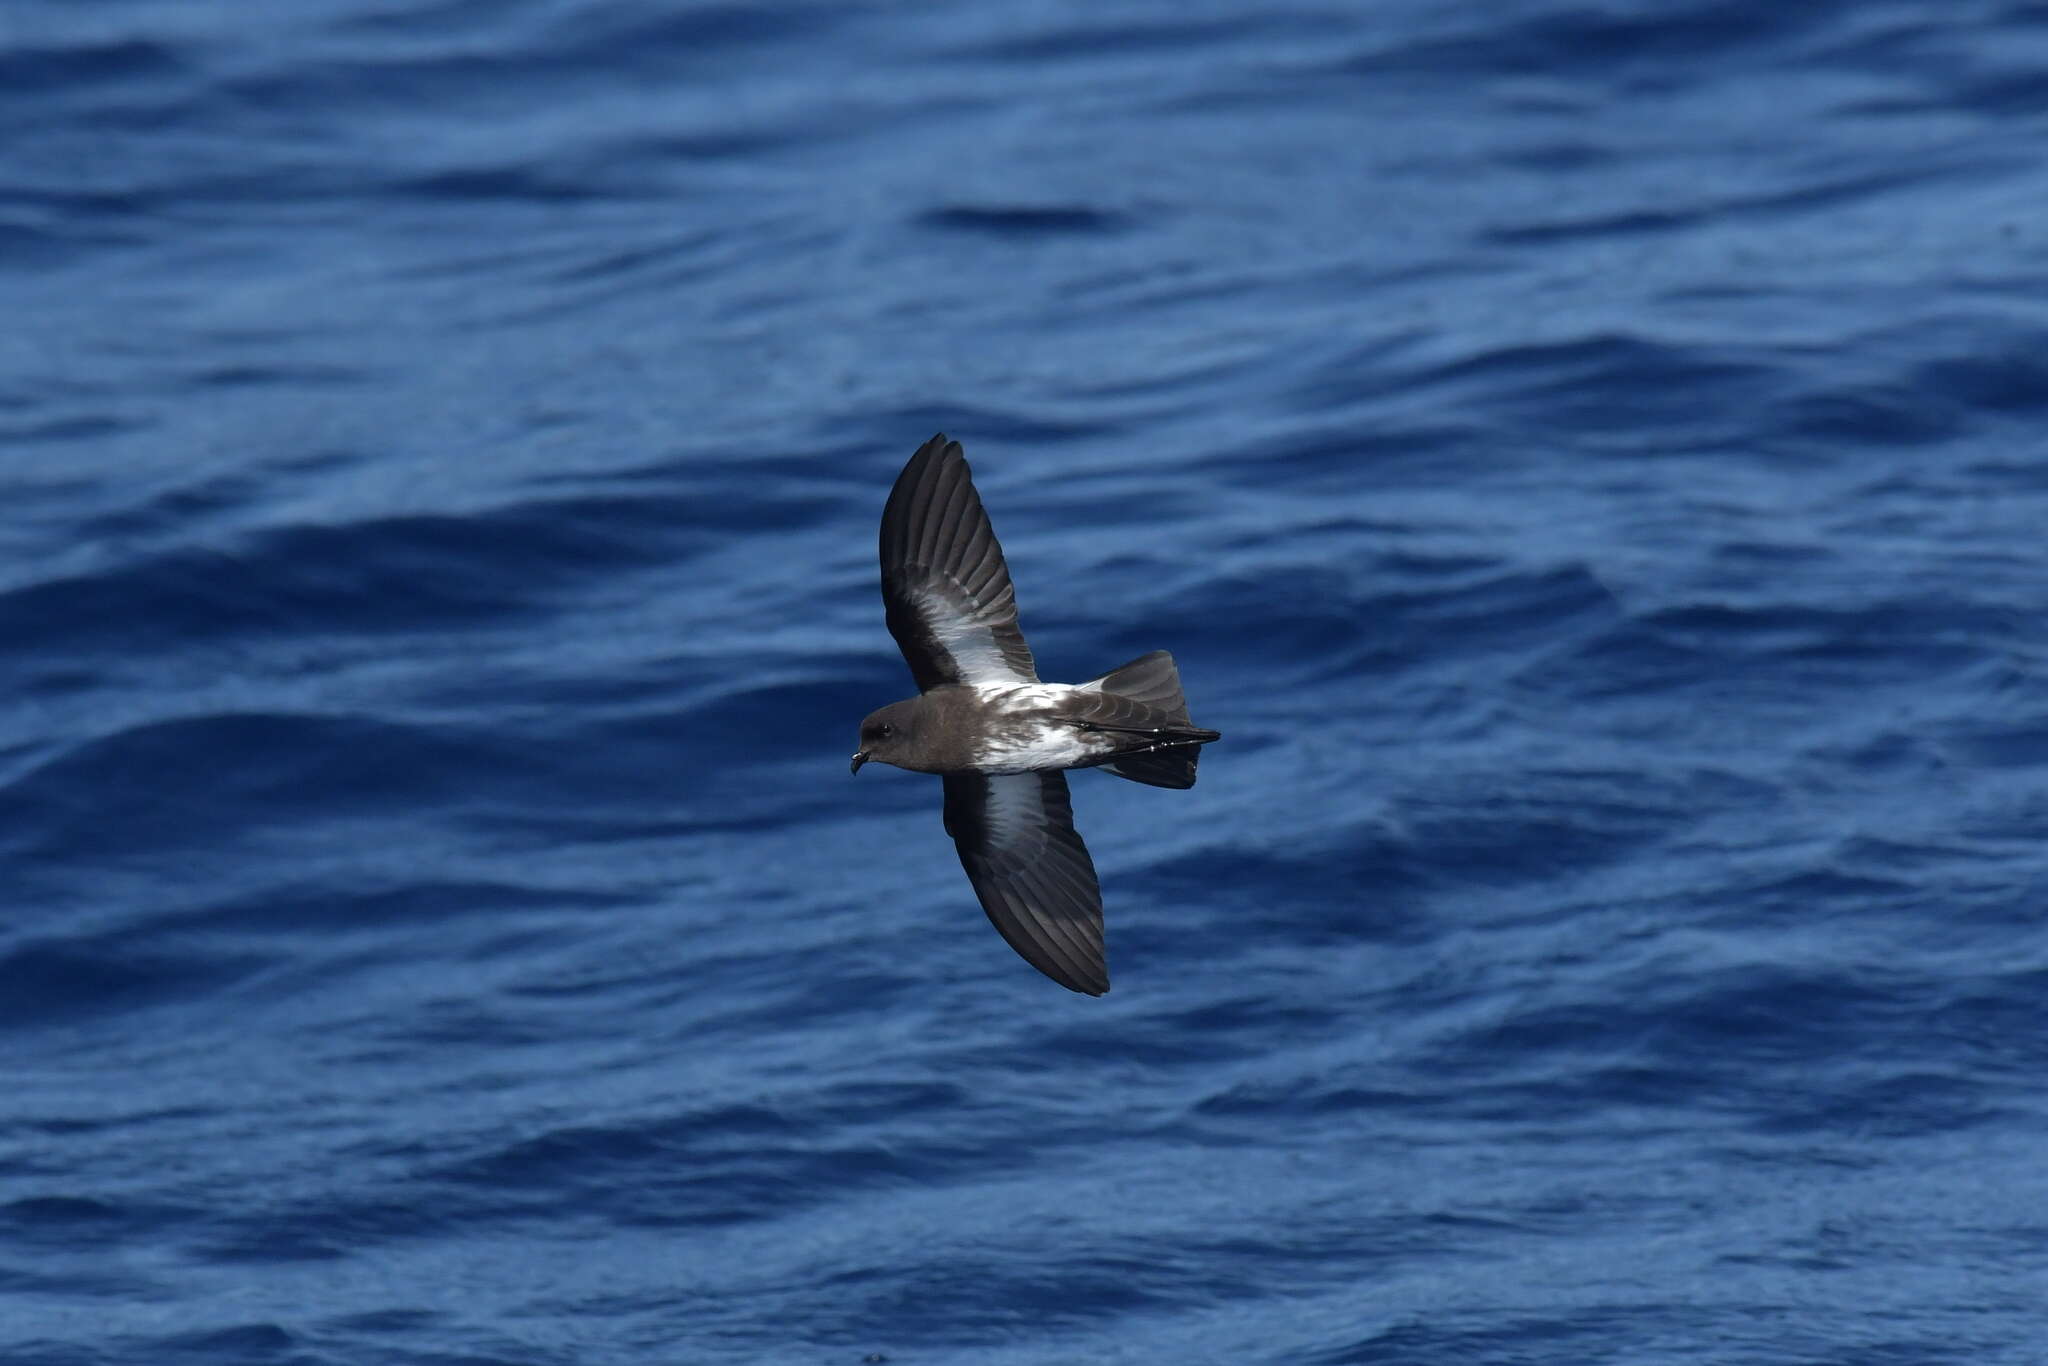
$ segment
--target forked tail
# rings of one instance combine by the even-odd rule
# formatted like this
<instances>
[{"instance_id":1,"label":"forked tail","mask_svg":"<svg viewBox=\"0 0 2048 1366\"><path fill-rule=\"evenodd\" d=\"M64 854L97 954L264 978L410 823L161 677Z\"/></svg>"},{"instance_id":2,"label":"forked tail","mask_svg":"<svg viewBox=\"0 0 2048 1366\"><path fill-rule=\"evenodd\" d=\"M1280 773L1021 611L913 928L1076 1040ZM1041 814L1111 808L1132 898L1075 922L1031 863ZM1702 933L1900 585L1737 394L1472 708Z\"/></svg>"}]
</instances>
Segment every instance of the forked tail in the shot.
<instances>
[{"instance_id":1,"label":"forked tail","mask_svg":"<svg viewBox=\"0 0 2048 1366\"><path fill-rule=\"evenodd\" d=\"M1099 766L1105 771L1141 784L1182 790L1194 785L1201 745L1217 738L1219 733L1195 728L1189 716L1175 663L1169 651L1150 652L1082 686L1156 710L1175 727L1159 740L1159 748L1137 748Z\"/></svg>"}]
</instances>

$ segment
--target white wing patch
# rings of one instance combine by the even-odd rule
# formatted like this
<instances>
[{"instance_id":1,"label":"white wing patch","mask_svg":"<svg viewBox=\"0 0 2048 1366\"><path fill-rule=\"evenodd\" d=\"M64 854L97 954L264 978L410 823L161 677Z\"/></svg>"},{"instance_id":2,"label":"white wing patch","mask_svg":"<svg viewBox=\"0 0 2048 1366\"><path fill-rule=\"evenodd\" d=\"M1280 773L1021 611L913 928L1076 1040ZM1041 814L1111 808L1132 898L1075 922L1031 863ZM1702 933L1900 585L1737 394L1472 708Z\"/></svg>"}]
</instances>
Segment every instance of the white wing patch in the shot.
<instances>
[{"instance_id":1,"label":"white wing patch","mask_svg":"<svg viewBox=\"0 0 2048 1366\"><path fill-rule=\"evenodd\" d=\"M1030 852L1043 841L1046 816L1037 778L1025 779L1017 775L991 776L986 788L985 820L992 848L1006 852Z\"/></svg>"},{"instance_id":2,"label":"white wing patch","mask_svg":"<svg viewBox=\"0 0 2048 1366\"><path fill-rule=\"evenodd\" d=\"M998 646L991 628L959 612L957 603L937 594L922 591L915 598L918 613L928 625L939 646L953 659L961 682L970 686L1011 685L1020 681L1018 674Z\"/></svg>"}]
</instances>

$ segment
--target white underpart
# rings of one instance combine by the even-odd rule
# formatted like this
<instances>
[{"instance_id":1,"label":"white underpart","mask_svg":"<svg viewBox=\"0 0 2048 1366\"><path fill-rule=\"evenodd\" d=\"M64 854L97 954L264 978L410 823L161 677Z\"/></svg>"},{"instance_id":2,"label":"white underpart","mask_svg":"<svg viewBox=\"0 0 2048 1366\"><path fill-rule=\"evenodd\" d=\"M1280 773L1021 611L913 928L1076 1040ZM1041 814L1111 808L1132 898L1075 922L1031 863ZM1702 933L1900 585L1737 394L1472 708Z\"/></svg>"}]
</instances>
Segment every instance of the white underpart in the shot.
<instances>
[{"instance_id":1,"label":"white underpart","mask_svg":"<svg viewBox=\"0 0 2048 1366\"><path fill-rule=\"evenodd\" d=\"M1054 723L1022 738L1001 734L1001 725L977 758L976 767L986 772L1013 773L1069 768L1101 754L1111 746L1102 736L1091 735L1072 725ZM1042 709L1079 689L1071 684L976 684L975 693L1007 713Z\"/></svg>"},{"instance_id":2,"label":"white underpart","mask_svg":"<svg viewBox=\"0 0 2048 1366\"><path fill-rule=\"evenodd\" d=\"M955 603L945 598L927 593L917 597L918 611L941 646L952 659L962 682L971 685L1011 684L1018 681L1017 672L996 644L993 632L988 626L960 614Z\"/></svg>"}]
</instances>

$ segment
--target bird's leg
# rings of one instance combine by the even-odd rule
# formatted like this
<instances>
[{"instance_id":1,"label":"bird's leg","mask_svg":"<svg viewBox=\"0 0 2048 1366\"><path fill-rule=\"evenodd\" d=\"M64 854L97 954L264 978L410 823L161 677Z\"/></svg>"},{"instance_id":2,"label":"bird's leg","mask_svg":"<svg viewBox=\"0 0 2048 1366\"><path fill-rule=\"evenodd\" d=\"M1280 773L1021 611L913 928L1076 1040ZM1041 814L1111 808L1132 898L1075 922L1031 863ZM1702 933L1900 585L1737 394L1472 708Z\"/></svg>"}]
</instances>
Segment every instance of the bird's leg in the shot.
<instances>
[{"instance_id":1,"label":"bird's leg","mask_svg":"<svg viewBox=\"0 0 2048 1366\"><path fill-rule=\"evenodd\" d=\"M1165 740L1153 742L1125 753L1129 754L1141 755L1172 748L1183 747L1197 743L1190 740Z\"/></svg>"},{"instance_id":2,"label":"bird's leg","mask_svg":"<svg viewBox=\"0 0 2048 1366\"><path fill-rule=\"evenodd\" d=\"M1159 736L1167 733L1165 728L1149 728L1139 729L1104 725L1089 721L1080 721L1074 724L1084 733L1108 733L1122 735L1132 735L1139 734ZM1187 739L1156 739L1146 744L1120 752L1124 755L1131 756L1153 753L1160 750L1195 745L1203 742Z\"/></svg>"}]
</instances>

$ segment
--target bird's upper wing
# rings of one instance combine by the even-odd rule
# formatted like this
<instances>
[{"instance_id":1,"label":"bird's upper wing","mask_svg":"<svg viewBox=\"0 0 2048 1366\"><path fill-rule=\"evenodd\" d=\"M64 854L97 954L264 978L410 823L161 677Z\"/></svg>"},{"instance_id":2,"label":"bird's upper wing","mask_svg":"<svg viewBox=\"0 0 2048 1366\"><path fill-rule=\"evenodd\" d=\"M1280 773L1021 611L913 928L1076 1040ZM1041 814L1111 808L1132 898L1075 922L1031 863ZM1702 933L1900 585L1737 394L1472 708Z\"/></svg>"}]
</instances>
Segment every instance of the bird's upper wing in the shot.
<instances>
[{"instance_id":1,"label":"bird's upper wing","mask_svg":"<svg viewBox=\"0 0 2048 1366\"><path fill-rule=\"evenodd\" d=\"M1003 555L974 486L960 445L940 433L924 444L910 459L893 487L883 515L880 533L881 580L887 621L921 691L948 684L1037 682L1034 659L1018 628L1013 589Z\"/></svg>"},{"instance_id":2,"label":"bird's upper wing","mask_svg":"<svg viewBox=\"0 0 2048 1366\"><path fill-rule=\"evenodd\" d=\"M945 774L944 821L987 916L1013 949L1041 972L1071 990L1097 996L1109 990L1099 886L1092 861L1073 824L1067 784L1062 772L1047 771L1016 774Z\"/></svg>"}]
</instances>

